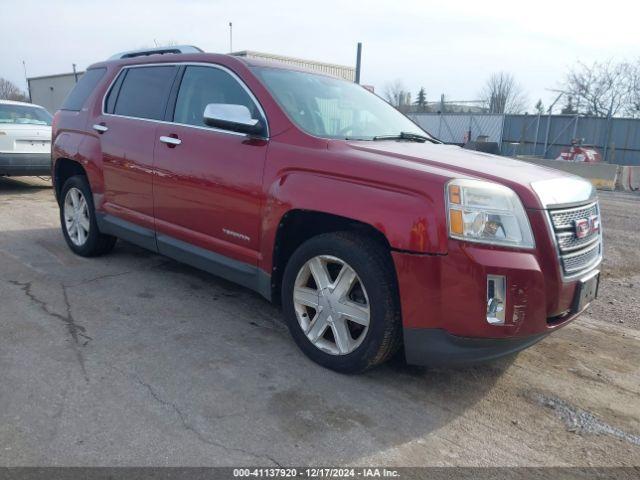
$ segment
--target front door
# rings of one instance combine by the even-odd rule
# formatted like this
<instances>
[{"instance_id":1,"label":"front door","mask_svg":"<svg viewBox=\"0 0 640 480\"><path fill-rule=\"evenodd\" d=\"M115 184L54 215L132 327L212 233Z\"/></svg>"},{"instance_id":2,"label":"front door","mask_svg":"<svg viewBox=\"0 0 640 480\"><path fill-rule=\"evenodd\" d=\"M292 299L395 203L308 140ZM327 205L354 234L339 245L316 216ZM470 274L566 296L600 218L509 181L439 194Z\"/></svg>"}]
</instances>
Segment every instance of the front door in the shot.
<instances>
[{"instance_id":1,"label":"front door","mask_svg":"<svg viewBox=\"0 0 640 480\"><path fill-rule=\"evenodd\" d=\"M262 201L262 177L268 142L235 132L207 127L202 119L207 103L246 105L256 118L262 118L257 102L237 77L224 68L213 66L187 65L184 71L177 94L172 122L159 125L156 132L153 193L158 247L161 252L247 285L247 279L238 277L232 270L240 269L240 276L251 276L257 271ZM216 271L215 264L219 264L225 271ZM198 263L199 256L203 263Z\"/></svg>"}]
</instances>

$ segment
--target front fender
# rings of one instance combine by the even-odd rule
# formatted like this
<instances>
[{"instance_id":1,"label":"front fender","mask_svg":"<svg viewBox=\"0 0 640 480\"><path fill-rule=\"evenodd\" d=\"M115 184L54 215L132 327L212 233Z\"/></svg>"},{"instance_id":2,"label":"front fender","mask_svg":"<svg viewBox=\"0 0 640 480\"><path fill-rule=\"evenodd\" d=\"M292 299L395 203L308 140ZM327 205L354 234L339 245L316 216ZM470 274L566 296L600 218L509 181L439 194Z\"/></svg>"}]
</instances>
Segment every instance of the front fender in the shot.
<instances>
[{"instance_id":1,"label":"front fender","mask_svg":"<svg viewBox=\"0 0 640 480\"><path fill-rule=\"evenodd\" d=\"M393 249L418 253L443 254L447 253L447 238L443 195L432 196L398 190L388 186L355 181L351 179L330 176L313 172L293 171L284 174L271 184L268 190L262 225L265 267L269 268L278 226L282 218L289 210L298 209L314 211L346 217L369 225L380 231L387 239Z\"/></svg>"}]
</instances>

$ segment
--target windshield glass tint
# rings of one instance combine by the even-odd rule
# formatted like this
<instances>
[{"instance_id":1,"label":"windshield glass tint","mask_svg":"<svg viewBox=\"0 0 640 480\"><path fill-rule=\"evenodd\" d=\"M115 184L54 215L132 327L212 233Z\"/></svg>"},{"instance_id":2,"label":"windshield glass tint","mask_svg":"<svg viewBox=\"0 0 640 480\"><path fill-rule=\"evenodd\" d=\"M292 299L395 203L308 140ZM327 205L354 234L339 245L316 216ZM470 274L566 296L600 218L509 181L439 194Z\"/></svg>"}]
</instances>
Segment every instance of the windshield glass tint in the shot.
<instances>
[{"instance_id":1,"label":"windshield glass tint","mask_svg":"<svg viewBox=\"0 0 640 480\"><path fill-rule=\"evenodd\" d=\"M0 104L0 124L24 124L47 125L51 125L52 117L47 111L42 108L35 107L24 105Z\"/></svg>"},{"instance_id":2,"label":"windshield glass tint","mask_svg":"<svg viewBox=\"0 0 640 480\"><path fill-rule=\"evenodd\" d=\"M424 131L385 101L357 84L316 74L266 67L256 67L254 70L289 117L298 127L315 136L327 138L344 138L369 140L376 136L397 135L403 132L425 135Z\"/></svg>"}]
</instances>

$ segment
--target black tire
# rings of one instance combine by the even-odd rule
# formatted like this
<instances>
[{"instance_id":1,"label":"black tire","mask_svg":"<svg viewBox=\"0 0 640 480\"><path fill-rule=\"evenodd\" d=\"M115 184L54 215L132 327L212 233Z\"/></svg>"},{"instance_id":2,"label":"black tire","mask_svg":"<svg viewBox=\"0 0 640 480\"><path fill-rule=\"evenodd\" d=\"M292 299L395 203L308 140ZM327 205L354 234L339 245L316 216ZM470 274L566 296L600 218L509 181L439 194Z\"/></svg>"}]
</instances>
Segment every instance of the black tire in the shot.
<instances>
[{"instance_id":1,"label":"black tire","mask_svg":"<svg viewBox=\"0 0 640 480\"><path fill-rule=\"evenodd\" d=\"M67 179L62 188L60 199L60 219L62 232L66 242L70 249L78 255L85 257L91 257L105 254L112 250L118 238L108 235L102 234L99 230L96 219L92 193L86 177L83 175L76 175ZM89 220L89 231L83 244L77 245L71 239L66 226L64 215L65 201L67 194L73 188L79 189L86 200Z\"/></svg>"},{"instance_id":2,"label":"black tire","mask_svg":"<svg viewBox=\"0 0 640 480\"><path fill-rule=\"evenodd\" d=\"M401 345L402 332L400 306L395 270L389 251L378 243L362 235L350 232L336 232L316 236L303 243L293 254L288 262L283 276L282 295L283 313L290 332L300 349L313 361L327 368L343 373L359 373L384 362L393 356ZM370 314L368 330L361 344L350 353L342 355L327 353L314 345L307 337L299 323L294 304L293 293L298 273L309 260L320 255L328 255L336 257L347 263L356 273L367 292Z\"/></svg>"}]
</instances>

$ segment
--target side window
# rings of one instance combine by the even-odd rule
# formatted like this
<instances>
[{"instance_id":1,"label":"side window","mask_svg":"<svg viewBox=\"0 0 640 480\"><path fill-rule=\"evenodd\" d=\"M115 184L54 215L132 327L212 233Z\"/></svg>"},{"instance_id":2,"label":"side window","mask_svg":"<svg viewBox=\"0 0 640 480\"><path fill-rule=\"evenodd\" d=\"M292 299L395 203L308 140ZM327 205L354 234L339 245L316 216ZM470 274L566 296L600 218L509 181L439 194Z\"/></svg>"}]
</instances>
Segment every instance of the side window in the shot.
<instances>
[{"instance_id":1,"label":"side window","mask_svg":"<svg viewBox=\"0 0 640 480\"><path fill-rule=\"evenodd\" d=\"M117 79L113 84L107 96L106 101L105 108L105 112L110 114L114 113L116 100L123 81L127 73L127 69L121 71Z\"/></svg>"},{"instance_id":2,"label":"side window","mask_svg":"<svg viewBox=\"0 0 640 480\"><path fill-rule=\"evenodd\" d=\"M166 105L177 67L173 66L156 66L152 67L144 67L128 68L115 102L114 113L118 115L159 120L163 119Z\"/></svg>"},{"instance_id":3,"label":"side window","mask_svg":"<svg viewBox=\"0 0 640 480\"><path fill-rule=\"evenodd\" d=\"M237 104L247 106L253 118L259 119L261 116L255 103L243 87L227 72L217 68L201 66L187 66L184 73L177 98L173 122L198 126L206 126L203 121L203 115L206 105L210 103Z\"/></svg>"},{"instance_id":4,"label":"side window","mask_svg":"<svg viewBox=\"0 0 640 480\"><path fill-rule=\"evenodd\" d=\"M87 99L93 91L100 80L106 72L106 68L96 68L87 70L69 94L61 106L61 110L80 111Z\"/></svg>"}]
</instances>

